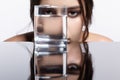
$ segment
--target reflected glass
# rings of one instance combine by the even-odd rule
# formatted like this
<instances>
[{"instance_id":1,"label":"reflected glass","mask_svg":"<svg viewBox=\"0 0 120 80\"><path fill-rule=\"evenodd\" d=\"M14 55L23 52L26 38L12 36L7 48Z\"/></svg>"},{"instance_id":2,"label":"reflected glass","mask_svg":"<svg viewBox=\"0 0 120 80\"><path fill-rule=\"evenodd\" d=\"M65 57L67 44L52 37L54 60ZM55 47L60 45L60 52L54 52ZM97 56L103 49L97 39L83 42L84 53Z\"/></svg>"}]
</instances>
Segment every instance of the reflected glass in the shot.
<instances>
[{"instance_id":1,"label":"reflected glass","mask_svg":"<svg viewBox=\"0 0 120 80\"><path fill-rule=\"evenodd\" d=\"M55 55L52 55L44 56L41 58L39 59L42 59L38 61L40 61L39 65L42 67L40 68L38 68L38 70L40 69L41 74L40 72L39 74L45 76L52 76L52 78L40 79L41 80L92 80L93 70L92 64L91 55L89 52L89 49L87 43L72 42L68 44L67 45L67 51L68 49L67 56L66 72L66 77L62 77L62 74L61 76L63 69L63 63L61 62L62 60L62 56L58 55L59 54Z\"/></svg>"}]
</instances>

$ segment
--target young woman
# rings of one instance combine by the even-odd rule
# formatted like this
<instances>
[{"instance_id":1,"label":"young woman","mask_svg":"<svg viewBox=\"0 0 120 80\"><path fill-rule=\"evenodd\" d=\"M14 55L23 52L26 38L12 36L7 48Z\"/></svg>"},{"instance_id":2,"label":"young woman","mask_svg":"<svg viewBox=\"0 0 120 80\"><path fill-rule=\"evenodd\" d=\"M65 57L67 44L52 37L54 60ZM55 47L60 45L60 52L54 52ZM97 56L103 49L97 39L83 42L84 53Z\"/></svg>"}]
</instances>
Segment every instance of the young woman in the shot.
<instances>
[{"instance_id":1,"label":"young woman","mask_svg":"<svg viewBox=\"0 0 120 80\"><path fill-rule=\"evenodd\" d=\"M69 9L68 14L68 34L67 32L68 38L69 38L73 41L83 41L81 42L90 41L111 41L111 40L105 37L97 35L98 34L92 34L94 33L89 34L89 28L88 30L89 25L91 22L92 11L93 5L93 1L91 0L31 0L30 13L30 15L33 22L34 20L34 6L37 5L49 5L58 6L60 7L65 6ZM82 53L80 48L79 43L75 42L77 43L72 43L68 44L68 48L67 63L68 70L75 71L80 70L80 74L76 77L75 78L77 78L72 80L92 80L93 71L92 66L91 57L89 53L88 55L88 47L85 46L88 44L84 43L86 53L82 56ZM32 41L34 36L32 31L31 33L29 33L17 36L10 39L8 40L15 41ZM32 63L31 66L31 80L34 80L34 68ZM33 63L34 58L32 58L31 61ZM84 31L82 31L83 25L84 27ZM70 78L70 80L75 77L74 76ZM84 55L84 59L82 59L83 57ZM49 12L48 13L49 15ZM80 67L82 68L79 68Z\"/></svg>"},{"instance_id":2,"label":"young woman","mask_svg":"<svg viewBox=\"0 0 120 80\"><path fill-rule=\"evenodd\" d=\"M89 33L89 24L90 26L92 16L93 2L92 0L69 0L71 1L67 0L31 0L30 11L30 16L32 20L33 23L34 19L34 5L49 5L60 6L60 7L64 5L65 6L69 8L74 8L72 9L68 12L68 34L69 38L75 39L73 38L79 38L79 41L93 42L93 41L97 42L95 41L106 41L111 42L112 40L104 36L97 34L93 33ZM30 33L27 33L15 36L4 41L33 41L33 32L28 32ZM84 29L84 30L81 29L85 28Z\"/></svg>"},{"instance_id":3,"label":"young woman","mask_svg":"<svg viewBox=\"0 0 120 80\"><path fill-rule=\"evenodd\" d=\"M30 0L30 16L33 23L34 25L34 6L37 5L50 5L62 7L65 6L69 9L67 13L68 17L68 29L67 33L68 37L69 38L73 41L83 42L98 41L109 41L111 42L112 40L108 38L97 34L91 33L89 33L89 26L91 22L92 14L93 4L93 0ZM82 64L82 59L81 54L82 54L80 50L79 45L75 43L71 44L73 43L67 45L69 46L68 49L68 66L69 68L74 70L78 69L78 65ZM88 53L88 47L85 46L88 44L84 43L84 45L86 52L84 53L87 53L82 56L84 56L83 67L81 69L83 73L79 75L82 75L77 79L82 80L92 80L93 71L92 66L91 57ZM18 35L16 36L6 40L7 41L33 41L34 37L33 31L29 33ZM31 64L31 73L34 73L33 68L34 70L33 64ZM34 80L34 74L31 74L31 80ZM33 61L33 57L31 60L31 63L35 62Z\"/></svg>"}]
</instances>

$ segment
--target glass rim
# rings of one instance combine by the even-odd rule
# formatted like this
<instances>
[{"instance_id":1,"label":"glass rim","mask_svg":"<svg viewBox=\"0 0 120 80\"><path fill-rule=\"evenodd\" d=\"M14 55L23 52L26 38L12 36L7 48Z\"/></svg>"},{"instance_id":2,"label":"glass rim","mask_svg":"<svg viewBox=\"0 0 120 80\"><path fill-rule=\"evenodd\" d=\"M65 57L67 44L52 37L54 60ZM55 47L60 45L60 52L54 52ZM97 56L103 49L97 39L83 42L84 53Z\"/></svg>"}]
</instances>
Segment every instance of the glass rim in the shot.
<instances>
[{"instance_id":1,"label":"glass rim","mask_svg":"<svg viewBox=\"0 0 120 80\"><path fill-rule=\"evenodd\" d=\"M68 8L65 6L61 6L49 5L36 5L33 7L40 7L53 8Z\"/></svg>"},{"instance_id":2,"label":"glass rim","mask_svg":"<svg viewBox=\"0 0 120 80\"><path fill-rule=\"evenodd\" d=\"M58 17L67 16L67 7L65 6L60 6L48 5L35 5L34 8L34 16L49 17ZM42 14L40 16L38 9L40 8L49 8L47 9L53 8L57 10L57 9L61 9L62 10L62 14L56 14L58 15L53 14L49 15L50 14L46 15ZM63 13L63 11L64 11L64 12Z\"/></svg>"},{"instance_id":3,"label":"glass rim","mask_svg":"<svg viewBox=\"0 0 120 80\"><path fill-rule=\"evenodd\" d=\"M49 79L62 78L67 78L68 75L62 75L60 76L35 76L35 79Z\"/></svg>"}]
</instances>

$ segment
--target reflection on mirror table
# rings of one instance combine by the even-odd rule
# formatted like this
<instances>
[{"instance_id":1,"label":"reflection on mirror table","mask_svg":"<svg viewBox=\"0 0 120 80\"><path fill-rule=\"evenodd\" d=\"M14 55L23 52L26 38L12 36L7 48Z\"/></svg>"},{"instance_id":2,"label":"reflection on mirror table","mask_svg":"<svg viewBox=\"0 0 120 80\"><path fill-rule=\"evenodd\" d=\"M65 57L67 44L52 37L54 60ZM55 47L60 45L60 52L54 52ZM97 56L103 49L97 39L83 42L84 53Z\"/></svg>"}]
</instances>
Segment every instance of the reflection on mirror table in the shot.
<instances>
[{"instance_id":1,"label":"reflection on mirror table","mask_svg":"<svg viewBox=\"0 0 120 80\"><path fill-rule=\"evenodd\" d=\"M30 76L30 60L32 55L33 49L33 43L25 42L0 42L0 55L1 53L0 60L0 66L1 64L0 71L0 80L28 80L28 79ZM119 74L120 72L120 65L119 60L120 60L119 56L120 50L120 44L119 42L111 43L100 42L98 43L92 42L94 43L88 43L89 47L89 51L92 57L93 70L94 72L93 76L93 80L119 80L120 78ZM49 60L56 62L53 64L47 63L42 64L41 68L41 72L44 73L46 73L46 71L54 73L55 74L50 74L53 75L59 75L61 72L61 68L62 70L61 64L62 62L56 60L56 59L54 61L54 57L55 58L63 58L57 55L52 55ZM69 64L71 65L68 65L67 72L69 74L66 78L68 79L66 80L77 80L79 76L80 71L76 69L80 66L75 67L77 66L73 64ZM52 80L62 80L65 78L55 78ZM46 59L49 57L43 57L44 59L42 60L46 62ZM72 59L70 56L68 57L71 59ZM75 56L77 60L77 58L75 55L74 58ZM49 74L48 72L46 75ZM68 53L71 54L73 53ZM47 64L51 64L49 65Z\"/></svg>"}]
</instances>

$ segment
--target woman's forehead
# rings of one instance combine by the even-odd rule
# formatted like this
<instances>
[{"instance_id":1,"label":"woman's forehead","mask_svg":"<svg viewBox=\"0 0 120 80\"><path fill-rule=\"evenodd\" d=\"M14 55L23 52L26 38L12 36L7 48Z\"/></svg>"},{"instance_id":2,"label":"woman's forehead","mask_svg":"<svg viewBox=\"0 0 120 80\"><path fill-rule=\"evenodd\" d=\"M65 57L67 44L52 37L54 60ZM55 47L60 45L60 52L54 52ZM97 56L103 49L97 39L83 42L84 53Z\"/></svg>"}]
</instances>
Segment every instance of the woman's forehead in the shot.
<instances>
[{"instance_id":1,"label":"woman's forehead","mask_svg":"<svg viewBox=\"0 0 120 80\"><path fill-rule=\"evenodd\" d=\"M79 6L78 0L41 0L41 4L44 5L48 5L59 6L63 7L62 6L70 7Z\"/></svg>"}]
</instances>

